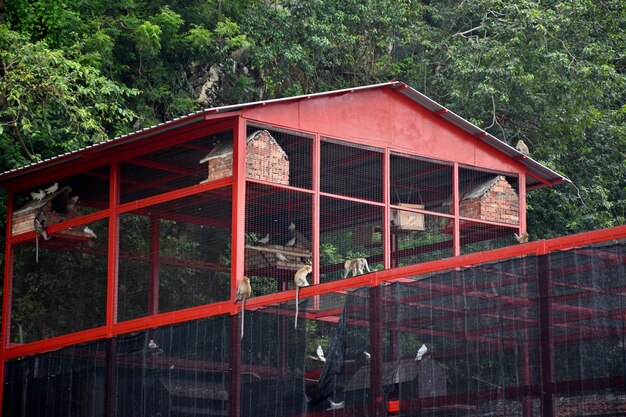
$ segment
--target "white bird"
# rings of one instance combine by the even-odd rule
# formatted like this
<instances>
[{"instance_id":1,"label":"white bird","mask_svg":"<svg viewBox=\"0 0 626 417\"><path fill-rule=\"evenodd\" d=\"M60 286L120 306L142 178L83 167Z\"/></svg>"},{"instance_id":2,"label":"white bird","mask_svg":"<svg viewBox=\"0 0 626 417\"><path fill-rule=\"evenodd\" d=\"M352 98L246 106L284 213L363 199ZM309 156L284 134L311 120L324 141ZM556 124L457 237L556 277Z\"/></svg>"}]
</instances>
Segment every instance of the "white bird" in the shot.
<instances>
[{"instance_id":1,"label":"white bird","mask_svg":"<svg viewBox=\"0 0 626 417\"><path fill-rule=\"evenodd\" d=\"M517 142L516 149L525 156L530 156L528 147L523 140L520 140Z\"/></svg>"},{"instance_id":2,"label":"white bird","mask_svg":"<svg viewBox=\"0 0 626 417\"><path fill-rule=\"evenodd\" d=\"M282 254L277 252L275 255L277 259L283 262L288 262L288 259L283 255Z\"/></svg>"},{"instance_id":3,"label":"white bird","mask_svg":"<svg viewBox=\"0 0 626 417\"><path fill-rule=\"evenodd\" d=\"M293 222L288 226L288 230L293 231L297 228L296 227L294 223Z\"/></svg>"},{"instance_id":4,"label":"white bird","mask_svg":"<svg viewBox=\"0 0 626 417\"><path fill-rule=\"evenodd\" d=\"M371 354L366 351L363 352L363 353L368 363L370 362L371 358Z\"/></svg>"},{"instance_id":5,"label":"white bird","mask_svg":"<svg viewBox=\"0 0 626 417\"><path fill-rule=\"evenodd\" d=\"M56 181L54 184L49 187L44 189L44 190L46 193L47 194L51 194L57 191L58 189L58 184Z\"/></svg>"},{"instance_id":6,"label":"white bird","mask_svg":"<svg viewBox=\"0 0 626 417\"><path fill-rule=\"evenodd\" d=\"M258 240L257 243L262 244L267 244L269 242L270 238L270 234L268 232L263 238Z\"/></svg>"},{"instance_id":7,"label":"white bird","mask_svg":"<svg viewBox=\"0 0 626 417\"><path fill-rule=\"evenodd\" d=\"M87 226L84 227L83 232L94 238L97 238L97 236L94 231Z\"/></svg>"},{"instance_id":8,"label":"white bird","mask_svg":"<svg viewBox=\"0 0 626 417\"><path fill-rule=\"evenodd\" d=\"M294 245L296 241L296 237L294 237L288 241L285 245L287 247L289 247L294 246Z\"/></svg>"},{"instance_id":9,"label":"white bird","mask_svg":"<svg viewBox=\"0 0 626 417\"><path fill-rule=\"evenodd\" d=\"M162 353L163 351L153 339L150 339L148 343L148 348L153 352L158 353Z\"/></svg>"},{"instance_id":10,"label":"white bird","mask_svg":"<svg viewBox=\"0 0 626 417\"><path fill-rule=\"evenodd\" d=\"M328 397L329 404L330 402L330 407L326 410L332 410L343 409L345 404L345 402L344 401L337 403L336 403L329 398Z\"/></svg>"},{"instance_id":11,"label":"white bird","mask_svg":"<svg viewBox=\"0 0 626 417\"><path fill-rule=\"evenodd\" d=\"M321 362L326 362L326 358L324 357L324 353L322 348L321 345L318 345L316 352L317 356Z\"/></svg>"},{"instance_id":12,"label":"white bird","mask_svg":"<svg viewBox=\"0 0 626 417\"><path fill-rule=\"evenodd\" d=\"M31 192L30 194L33 200L38 201L42 200L46 195L46 192L40 189L39 191L35 192Z\"/></svg>"},{"instance_id":13,"label":"white bird","mask_svg":"<svg viewBox=\"0 0 626 417\"><path fill-rule=\"evenodd\" d=\"M427 348L425 344L422 344L422 345L417 352L416 358L415 359L416 361L420 361L427 352L428 349Z\"/></svg>"}]
</instances>

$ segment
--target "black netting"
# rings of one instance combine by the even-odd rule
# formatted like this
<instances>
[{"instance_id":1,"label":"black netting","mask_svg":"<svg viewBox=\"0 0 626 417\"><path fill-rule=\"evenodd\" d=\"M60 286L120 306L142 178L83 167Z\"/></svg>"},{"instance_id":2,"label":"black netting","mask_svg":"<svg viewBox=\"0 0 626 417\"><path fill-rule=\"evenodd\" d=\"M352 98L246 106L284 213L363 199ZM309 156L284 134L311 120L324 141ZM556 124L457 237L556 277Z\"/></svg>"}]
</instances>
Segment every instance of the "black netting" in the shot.
<instances>
[{"instance_id":1,"label":"black netting","mask_svg":"<svg viewBox=\"0 0 626 417\"><path fill-rule=\"evenodd\" d=\"M295 301L245 311L244 339L238 340L241 315L205 319L164 327L7 362L3 410L5 415L52 416L106 416L141 416L237 415L231 407L238 407L240 416L451 416L616 416L625 414L626 394L625 273L626 247L623 243L585 247L543 256L528 256L425 276L405 277L400 281L371 288L362 288L314 296L300 301L298 327L294 329ZM318 356L318 346L324 354L325 362ZM228 401L239 397L237 404Z\"/></svg>"}]
</instances>

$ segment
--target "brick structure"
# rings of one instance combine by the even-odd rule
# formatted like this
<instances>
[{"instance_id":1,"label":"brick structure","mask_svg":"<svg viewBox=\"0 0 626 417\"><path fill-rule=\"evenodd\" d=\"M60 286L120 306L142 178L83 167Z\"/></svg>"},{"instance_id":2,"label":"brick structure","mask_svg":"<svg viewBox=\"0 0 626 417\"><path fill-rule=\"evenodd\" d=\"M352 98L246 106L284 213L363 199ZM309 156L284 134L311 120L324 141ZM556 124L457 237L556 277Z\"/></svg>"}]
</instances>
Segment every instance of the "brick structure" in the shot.
<instances>
[{"instance_id":1,"label":"brick structure","mask_svg":"<svg viewBox=\"0 0 626 417\"><path fill-rule=\"evenodd\" d=\"M518 194L508 182L504 176L499 175L494 178L478 186L465 195L460 203L460 215L466 217L489 221L516 225L519 224L519 203Z\"/></svg>"},{"instance_id":2,"label":"brick structure","mask_svg":"<svg viewBox=\"0 0 626 417\"><path fill-rule=\"evenodd\" d=\"M246 141L246 176L251 179L261 180L284 185L289 185L290 166L288 156L267 130L259 130L249 136ZM233 153L232 141L227 141L220 144L213 149L200 163L208 162L208 181L212 181L232 175Z\"/></svg>"}]
</instances>

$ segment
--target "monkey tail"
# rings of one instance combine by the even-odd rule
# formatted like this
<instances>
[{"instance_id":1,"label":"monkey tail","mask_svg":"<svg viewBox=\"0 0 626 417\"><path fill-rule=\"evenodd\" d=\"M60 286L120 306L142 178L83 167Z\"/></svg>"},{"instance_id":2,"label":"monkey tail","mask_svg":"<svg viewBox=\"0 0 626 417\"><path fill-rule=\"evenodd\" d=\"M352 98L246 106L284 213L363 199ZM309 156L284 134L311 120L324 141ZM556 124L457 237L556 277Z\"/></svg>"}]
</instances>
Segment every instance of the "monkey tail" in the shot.
<instances>
[{"instance_id":1,"label":"monkey tail","mask_svg":"<svg viewBox=\"0 0 626 417\"><path fill-rule=\"evenodd\" d=\"M299 308L298 301L299 288L300 287L296 286L296 303L295 318L294 329L297 329L298 313Z\"/></svg>"},{"instance_id":2,"label":"monkey tail","mask_svg":"<svg viewBox=\"0 0 626 417\"><path fill-rule=\"evenodd\" d=\"M368 272L372 272L369 267L367 259L364 258L364 263L365 267Z\"/></svg>"},{"instance_id":3,"label":"monkey tail","mask_svg":"<svg viewBox=\"0 0 626 417\"><path fill-rule=\"evenodd\" d=\"M243 339L244 334L244 330L245 312L245 306L246 298L243 298L242 301L242 311L241 330L241 339Z\"/></svg>"}]
</instances>

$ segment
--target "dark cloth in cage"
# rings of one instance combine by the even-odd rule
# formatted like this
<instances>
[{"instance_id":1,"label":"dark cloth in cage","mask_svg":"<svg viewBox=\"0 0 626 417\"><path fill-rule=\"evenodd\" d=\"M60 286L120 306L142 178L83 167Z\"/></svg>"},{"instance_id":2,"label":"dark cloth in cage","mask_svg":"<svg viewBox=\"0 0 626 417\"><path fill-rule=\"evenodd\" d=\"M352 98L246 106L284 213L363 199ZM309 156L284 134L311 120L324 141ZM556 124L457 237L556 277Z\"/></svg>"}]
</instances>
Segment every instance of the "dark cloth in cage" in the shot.
<instances>
[{"instance_id":1,"label":"dark cloth in cage","mask_svg":"<svg viewBox=\"0 0 626 417\"><path fill-rule=\"evenodd\" d=\"M315 392L311 399L311 403L315 404L332 396L336 388L336 377L341 371L343 366L345 346L346 330L347 303L345 303L337 328L333 337L328 351L325 356L326 360L319 379L317 383Z\"/></svg>"}]
</instances>

